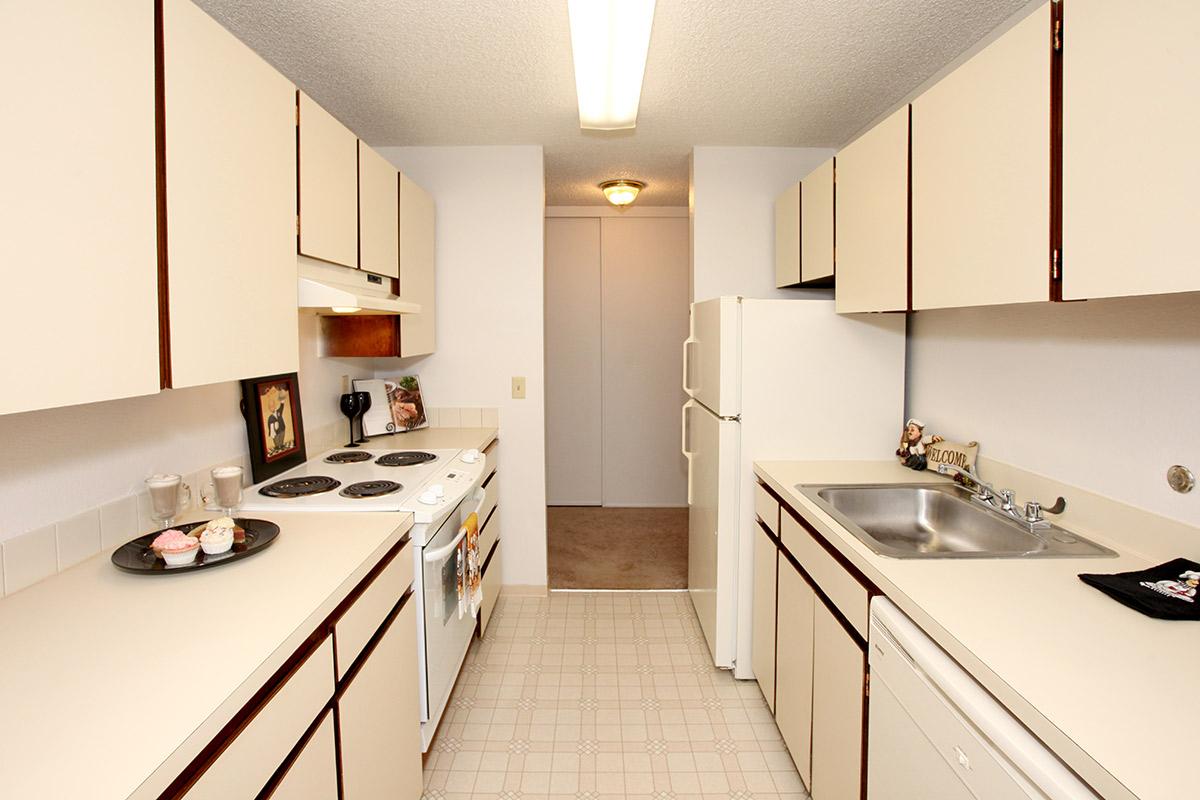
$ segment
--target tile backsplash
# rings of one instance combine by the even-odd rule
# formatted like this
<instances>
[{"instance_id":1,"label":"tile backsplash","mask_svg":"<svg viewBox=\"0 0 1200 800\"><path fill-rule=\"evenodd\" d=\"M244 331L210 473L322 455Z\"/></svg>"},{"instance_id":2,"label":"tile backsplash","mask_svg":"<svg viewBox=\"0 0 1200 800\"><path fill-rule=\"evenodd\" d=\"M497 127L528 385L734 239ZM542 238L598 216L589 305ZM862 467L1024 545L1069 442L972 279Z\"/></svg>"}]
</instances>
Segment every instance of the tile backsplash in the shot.
<instances>
[{"instance_id":1,"label":"tile backsplash","mask_svg":"<svg viewBox=\"0 0 1200 800\"><path fill-rule=\"evenodd\" d=\"M13 537L0 544L0 598L67 569L99 553L109 551L141 533L156 529L148 494L143 490L137 494L121 497L53 524ZM451 408L447 409L426 409L431 427L498 427L498 410L494 408ZM183 480L191 492L190 504L180 513L201 510L204 504L202 494L212 468L229 465L243 466L247 486L252 482L248 455L240 455L183 475ZM345 421L340 421L306 431L306 449L311 455L336 446L344 439Z\"/></svg>"}]
</instances>

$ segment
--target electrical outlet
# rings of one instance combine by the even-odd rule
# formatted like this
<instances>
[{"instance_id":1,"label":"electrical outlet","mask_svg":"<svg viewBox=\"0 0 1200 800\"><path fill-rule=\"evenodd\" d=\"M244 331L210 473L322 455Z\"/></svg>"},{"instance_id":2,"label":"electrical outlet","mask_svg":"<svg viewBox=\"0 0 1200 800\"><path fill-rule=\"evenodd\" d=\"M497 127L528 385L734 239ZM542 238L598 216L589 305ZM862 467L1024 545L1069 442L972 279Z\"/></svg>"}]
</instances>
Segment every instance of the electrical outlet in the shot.
<instances>
[{"instance_id":1,"label":"electrical outlet","mask_svg":"<svg viewBox=\"0 0 1200 800\"><path fill-rule=\"evenodd\" d=\"M525 399L526 395L526 380L524 376L514 376L512 379L512 399Z\"/></svg>"}]
</instances>

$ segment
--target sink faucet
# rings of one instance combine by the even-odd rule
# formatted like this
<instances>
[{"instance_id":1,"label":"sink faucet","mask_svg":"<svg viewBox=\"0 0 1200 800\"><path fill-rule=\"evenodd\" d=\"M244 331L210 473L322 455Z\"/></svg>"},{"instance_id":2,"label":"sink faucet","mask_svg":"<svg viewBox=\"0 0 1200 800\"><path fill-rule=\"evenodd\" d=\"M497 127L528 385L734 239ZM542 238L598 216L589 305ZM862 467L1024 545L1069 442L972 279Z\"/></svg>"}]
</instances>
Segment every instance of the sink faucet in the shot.
<instances>
[{"instance_id":1,"label":"sink faucet","mask_svg":"<svg viewBox=\"0 0 1200 800\"><path fill-rule=\"evenodd\" d=\"M1032 532L1050 527L1050 523L1044 519L1042 505L1036 501L1026 501L1023 509L1016 507L1014 491L1007 489L997 489L980 478L976 472L969 467L962 468L946 463L940 463L937 468L938 473L944 475L958 474L973 483L976 487L971 496L971 500L990 510L1025 526ZM1065 508L1065 501L1061 496L1052 508L1046 510L1052 513L1061 513Z\"/></svg>"}]
</instances>

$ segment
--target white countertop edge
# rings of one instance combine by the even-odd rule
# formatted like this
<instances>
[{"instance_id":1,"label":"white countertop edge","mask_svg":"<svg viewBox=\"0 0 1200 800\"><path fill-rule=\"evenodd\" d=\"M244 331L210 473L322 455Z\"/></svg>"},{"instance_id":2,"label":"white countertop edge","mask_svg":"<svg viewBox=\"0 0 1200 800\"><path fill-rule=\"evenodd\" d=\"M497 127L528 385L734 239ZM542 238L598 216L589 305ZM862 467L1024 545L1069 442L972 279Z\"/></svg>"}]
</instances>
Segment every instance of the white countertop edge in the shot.
<instances>
[{"instance_id":1,"label":"white countertop edge","mask_svg":"<svg viewBox=\"0 0 1200 800\"><path fill-rule=\"evenodd\" d=\"M1030 704L1015 690L873 565L870 559L879 557L811 501L772 474L772 470L785 466L790 462L754 462L754 473L791 505L841 553L956 661L1036 736L1055 752L1062 761L1107 800L1140 800L1135 795L1075 742ZM942 483L949 479L927 472L915 472L897 466L896 482Z\"/></svg>"}]
</instances>

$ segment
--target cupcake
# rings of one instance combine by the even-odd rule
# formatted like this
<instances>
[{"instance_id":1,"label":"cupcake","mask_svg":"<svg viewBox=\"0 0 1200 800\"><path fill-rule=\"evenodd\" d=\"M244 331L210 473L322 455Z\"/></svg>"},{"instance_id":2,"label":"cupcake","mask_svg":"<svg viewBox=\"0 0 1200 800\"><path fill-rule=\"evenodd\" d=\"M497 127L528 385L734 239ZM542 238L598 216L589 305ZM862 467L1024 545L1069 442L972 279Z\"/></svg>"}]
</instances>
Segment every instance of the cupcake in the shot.
<instances>
[{"instance_id":1,"label":"cupcake","mask_svg":"<svg viewBox=\"0 0 1200 800\"><path fill-rule=\"evenodd\" d=\"M216 518L208 523L208 529L219 528L225 528L231 531L234 543L241 543L245 541L245 531L242 527L237 526L233 518L227 516Z\"/></svg>"},{"instance_id":2,"label":"cupcake","mask_svg":"<svg viewBox=\"0 0 1200 800\"><path fill-rule=\"evenodd\" d=\"M150 544L150 549L154 551L160 557L167 544L178 539L186 539L191 538L178 529L168 529L159 534Z\"/></svg>"},{"instance_id":3,"label":"cupcake","mask_svg":"<svg viewBox=\"0 0 1200 800\"><path fill-rule=\"evenodd\" d=\"M180 566L190 564L195 561L201 545L193 536L182 535L168 539L162 544L159 551L168 566Z\"/></svg>"},{"instance_id":4,"label":"cupcake","mask_svg":"<svg viewBox=\"0 0 1200 800\"><path fill-rule=\"evenodd\" d=\"M228 552L234 543L234 529L220 526L214 527L210 524L201 534L199 539L201 548L206 555L218 555Z\"/></svg>"}]
</instances>

